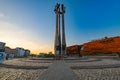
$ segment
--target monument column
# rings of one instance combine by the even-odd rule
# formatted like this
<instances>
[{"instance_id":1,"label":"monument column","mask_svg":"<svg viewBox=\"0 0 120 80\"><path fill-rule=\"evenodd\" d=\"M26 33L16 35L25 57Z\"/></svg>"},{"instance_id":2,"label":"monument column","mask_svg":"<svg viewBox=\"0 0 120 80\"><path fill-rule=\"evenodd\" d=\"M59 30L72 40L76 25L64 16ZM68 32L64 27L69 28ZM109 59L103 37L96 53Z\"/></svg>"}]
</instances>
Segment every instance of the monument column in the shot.
<instances>
[{"instance_id":1,"label":"monument column","mask_svg":"<svg viewBox=\"0 0 120 80\"><path fill-rule=\"evenodd\" d=\"M61 55L61 36L60 23L60 7L58 10L58 34L59 46L59 55Z\"/></svg>"},{"instance_id":2,"label":"monument column","mask_svg":"<svg viewBox=\"0 0 120 80\"><path fill-rule=\"evenodd\" d=\"M57 3L55 7L54 11L56 14L56 26L55 39L54 48L54 52L56 57L60 55L61 53L61 43L60 30L60 7L59 9L60 5L60 4Z\"/></svg>"},{"instance_id":3,"label":"monument column","mask_svg":"<svg viewBox=\"0 0 120 80\"><path fill-rule=\"evenodd\" d=\"M63 4L62 4L61 8L62 6L62 13L61 11L62 17L62 55L65 56L66 54L66 42L65 35L65 31L64 18L65 8Z\"/></svg>"}]
</instances>

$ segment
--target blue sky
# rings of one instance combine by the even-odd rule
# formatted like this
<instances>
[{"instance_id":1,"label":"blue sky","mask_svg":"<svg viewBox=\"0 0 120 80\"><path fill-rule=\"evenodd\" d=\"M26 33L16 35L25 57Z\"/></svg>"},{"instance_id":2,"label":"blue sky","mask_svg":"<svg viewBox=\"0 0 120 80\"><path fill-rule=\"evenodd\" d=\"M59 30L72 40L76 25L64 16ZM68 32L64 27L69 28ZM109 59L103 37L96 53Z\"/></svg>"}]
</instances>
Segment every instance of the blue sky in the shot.
<instances>
[{"instance_id":1,"label":"blue sky","mask_svg":"<svg viewBox=\"0 0 120 80\"><path fill-rule=\"evenodd\" d=\"M119 0L0 0L0 37L1 35L0 41L6 42L6 45L11 47L13 48L18 47L22 47L30 49L33 53L46 52L53 51L54 45L55 22L55 18L54 7L57 2L65 5L66 9L65 18L66 39L67 45L82 44L89 41L102 38L106 36L111 37L120 35L120 4L119 6L120 2Z\"/></svg>"}]
</instances>

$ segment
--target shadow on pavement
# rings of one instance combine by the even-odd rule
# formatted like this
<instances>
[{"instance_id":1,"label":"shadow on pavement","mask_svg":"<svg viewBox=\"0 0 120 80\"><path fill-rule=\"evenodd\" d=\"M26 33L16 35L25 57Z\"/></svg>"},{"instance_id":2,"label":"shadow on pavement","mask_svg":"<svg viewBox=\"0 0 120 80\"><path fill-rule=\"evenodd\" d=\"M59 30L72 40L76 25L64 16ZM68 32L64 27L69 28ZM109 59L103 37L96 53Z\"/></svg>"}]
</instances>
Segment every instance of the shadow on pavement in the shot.
<instances>
[{"instance_id":1,"label":"shadow on pavement","mask_svg":"<svg viewBox=\"0 0 120 80\"><path fill-rule=\"evenodd\" d=\"M36 66L38 67L34 66L22 66L12 65L4 64L0 64L0 69L1 67L6 68L19 69L26 69L28 70L33 69L31 70L35 69L33 70L38 69L48 69L48 66Z\"/></svg>"}]
</instances>

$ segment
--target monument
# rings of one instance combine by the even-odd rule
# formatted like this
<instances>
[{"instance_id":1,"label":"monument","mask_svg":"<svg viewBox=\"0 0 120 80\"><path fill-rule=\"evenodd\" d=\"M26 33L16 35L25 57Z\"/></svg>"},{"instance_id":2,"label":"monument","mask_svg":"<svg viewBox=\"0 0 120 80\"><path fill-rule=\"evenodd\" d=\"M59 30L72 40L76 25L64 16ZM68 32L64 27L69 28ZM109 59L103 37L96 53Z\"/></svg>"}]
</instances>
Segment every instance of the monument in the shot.
<instances>
[{"instance_id":1,"label":"monument","mask_svg":"<svg viewBox=\"0 0 120 80\"><path fill-rule=\"evenodd\" d=\"M65 57L66 53L66 44L65 33L64 22L64 18L65 8L63 4L62 4L61 8L62 6L62 53Z\"/></svg>"},{"instance_id":2,"label":"monument","mask_svg":"<svg viewBox=\"0 0 120 80\"><path fill-rule=\"evenodd\" d=\"M58 58L58 57L62 57L66 55L66 39L65 39L64 13L65 13L65 8L63 4L61 5L59 4L58 3L56 4L54 11L56 15L56 31L55 31L54 53L55 53L55 55ZM61 24L62 24L62 39L61 39L61 30L60 29L61 29ZM61 15L62 15L62 23L59 22L61 21ZM62 40L62 41L61 40ZM62 43L61 43L62 42Z\"/></svg>"}]
</instances>

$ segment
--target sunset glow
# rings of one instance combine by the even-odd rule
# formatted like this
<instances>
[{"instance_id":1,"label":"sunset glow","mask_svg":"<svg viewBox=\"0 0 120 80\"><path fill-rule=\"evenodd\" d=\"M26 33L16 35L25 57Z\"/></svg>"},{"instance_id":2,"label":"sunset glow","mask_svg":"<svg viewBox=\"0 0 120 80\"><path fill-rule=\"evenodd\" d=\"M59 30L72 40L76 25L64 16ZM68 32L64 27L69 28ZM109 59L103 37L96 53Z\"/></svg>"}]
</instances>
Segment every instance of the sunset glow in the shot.
<instances>
[{"instance_id":1,"label":"sunset glow","mask_svg":"<svg viewBox=\"0 0 120 80\"><path fill-rule=\"evenodd\" d=\"M55 27L56 23L55 21L55 17L54 8L56 3L62 3L66 6L65 21L65 22L66 42L67 46L77 44L82 44L89 41L102 38L106 36L109 37L115 36L119 36L120 34L120 10L120 6L119 4L120 2L115 0L116 1L110 0L111 1L97 0L91 0L93 1L87 0L39 0L0 0L0 40L1 42L5 42L7 47L8 46L12 48L21 47L22 47L26 49L30 49L32 53L37 54L41 52L45 52L46 53L50 52L54 52L54 47Z\"/></svg>"}]
</instances>

